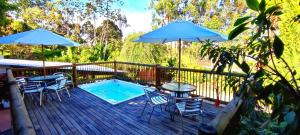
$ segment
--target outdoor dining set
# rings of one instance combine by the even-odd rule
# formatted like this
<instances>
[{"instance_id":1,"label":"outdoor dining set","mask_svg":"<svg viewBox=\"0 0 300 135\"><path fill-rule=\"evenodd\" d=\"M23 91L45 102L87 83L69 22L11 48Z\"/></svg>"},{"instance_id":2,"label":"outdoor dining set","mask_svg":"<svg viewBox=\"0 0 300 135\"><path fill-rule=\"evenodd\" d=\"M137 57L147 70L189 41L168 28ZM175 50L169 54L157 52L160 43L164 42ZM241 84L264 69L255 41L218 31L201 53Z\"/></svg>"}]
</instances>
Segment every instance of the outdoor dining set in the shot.
<instances>
[{"instance_id":1,"label":"outdoor dining set","mask_svg":"<svg viewBox=\"0 0 300 135\"><path fill-rule=\"evenodd\" d=\"M43 94L53 92L55 92L59 101L61 101L61 96L60 98L59 92L66 91L66 92L68 95L69 98L70 96L70 94L68 88L69 86L74 87L72 76L69 75L69 74L61 72L58 72L51 75L44 76L26 77L20 77L16 78L16 82L18 83L18 86L22 95L22 99L23 97L24 99L25 95L29 95L33 97L33 94L39 94L39 105L42 106L42 104Z\"/></svg>"},{"instance_id":2,"label":"outdoor dining set","mask_svg":"<svg viewBox=\"0 0 300 135\"><path fill-rule=\"evenodd\" d=\"M162 107L164 104L165 108L164 110L170 113L170 116L173 121L174 119L174 114L179 113L181 120L181 125L183 129L183 119L181 119L185 116L190 116L194 117L199 116L201 121L204 112L202 108L203 99L200 97L194 97L188 94L191 92L196 90L196 86L185 83L181 83L179 84L175 82L172 82L164 84L158 89L154 87L145 87L144 90L146 98L146 102L144 107L141 113L141 116L143 116L145 110L148 105L152 107L149 118L148 117L148 122L150 122L151 117L155 108L159 107L161 111L163 111Z\"/></svg>"}]
</instances>

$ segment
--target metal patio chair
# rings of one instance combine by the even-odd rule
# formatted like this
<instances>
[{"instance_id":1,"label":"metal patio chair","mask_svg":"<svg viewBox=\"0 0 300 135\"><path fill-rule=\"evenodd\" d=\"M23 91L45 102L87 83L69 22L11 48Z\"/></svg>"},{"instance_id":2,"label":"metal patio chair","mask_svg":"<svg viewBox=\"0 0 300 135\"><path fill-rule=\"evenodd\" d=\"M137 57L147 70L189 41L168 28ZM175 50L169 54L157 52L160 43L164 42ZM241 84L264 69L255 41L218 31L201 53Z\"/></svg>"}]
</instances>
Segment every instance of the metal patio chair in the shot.
<instances>
[{"instance_id":1,"label":"metal patio chair","mask_svg":"<svg viewBox=\"0 0 300 135\"><path fill-rule=\"evenodd\" d=\"M162 94L158 93L153 90L153 88L147 87L143 89L145 90L144 91L146 96L146 102L142 112L141 111L141 116L143 116L143 114L148 104L152 107L152 110L149 117L148 121L149 123L152 116L154 109L159 106L161 109L162 111L162 105L166 105L168 102L168 98Z\"/></svg>"},{"instance_id":2,"label":"metal patio chair","mask_svg":"<svg viewBox=\"0 0 300 135\"><path fill-rule=\"evenodd\" d=\"M202 99L199 97L191 97L187 98L176 98L176 100L180 102L176 103L176 108L178 111L181 117L181 125L183 131L183 116L192 116L194 117L199 116L201 121L202 119L203 111L202 107L203 99Z\"/></svg>"},{"instance_id":3,"label":"metal patio chair","mask_svg":"<svg viewBox=\"0 0 300 135\"><path fill-rule=\"evenodd\" d=\"M66 82L67 82L66 78L62 77L57 78L54 82L55 83L52 83L50 82L51 85L47 86L46 87L47 90L50 91L55 91L58 98L60 102L61 100L61 99L58 92L63 90L67 90L66 91L68 95L69 98L70 96L70 95L69 91L66 86Z\"/></svg>"},{"instance_id":4,"label":"metal patio chair","mask_svg":"<svg viewBox=\"0 0 300 135\"><path fill-rule=\"evenodd\" d=\"M70 86L71 85L73 89L75 87L74 84L72 75L71 75L67 73L61 72L57 72L52 75L57 75L63 77L67 78L66 79L66 85Z\"/></svg>"},{"instance_id":5,"label":"metal patio chair","mask_svg":"<svg viewBox=\"0 0 300 135\"><path fill-rule=\"evenodd\" d=\"M37 93L39 94L39 103L40 107L42 104L42 100L44 87L40 84L45 82L31 81L17 80L18 85L21 91L22 97L24 100L25 94L30 94L32 97L32 94Z\"/></svg>"}]
</instances>

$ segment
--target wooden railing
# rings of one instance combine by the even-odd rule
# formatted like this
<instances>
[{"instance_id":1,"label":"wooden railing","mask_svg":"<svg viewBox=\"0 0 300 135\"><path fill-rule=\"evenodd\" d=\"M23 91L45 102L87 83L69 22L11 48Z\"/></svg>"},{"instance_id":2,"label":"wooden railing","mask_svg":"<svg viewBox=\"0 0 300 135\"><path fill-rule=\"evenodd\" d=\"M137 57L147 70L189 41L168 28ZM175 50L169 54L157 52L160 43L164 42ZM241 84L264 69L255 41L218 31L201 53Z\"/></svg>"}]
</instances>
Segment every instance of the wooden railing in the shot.
<instances>
[{"instance_id":1,"label":"wooden railing","mask_svg":"<svg viewBox=\"0 0 300 135\"><path fill-rule=\"evenodd\" d=\"M7 76L8 80L7 85L9 85L10 97L11 112L12 120L13 133L17 135L34 135L36 134L31 121L30 119L24 103L19 90L16 83L15 79L10 69L8 69L7 72Z\"/></svg>"},{"instance_id":2,"label":"wooden railing","mask_svg":"<svg viewBox=\"0 0 300 135\"><path fill-rule=\"evenodd\" d=\"M56 72L63 72L71 74L76 85L79 84L87 83L105 79L115 78L138 83L158 86L158 87L167 82L173 81L177 81L178 77L177 74L178 68L165 67L158 65L148 64L144 64L125 62L117 62L115 61L113 62L82 63L76 64L52 67L46 67L46 74L52 74ZM242 74L232 73L229 75L226 73L218 74L210 71L204 70L190 69L183 68L181 71L181 82L186 82L197 86L197 90L193 92L193 94L202 96L213 101L219 97L220 100L224 102L229 102L232 98L239 85L246 76ZM15 76L34 76L43 75L43 68L14 68L13 72Z\"/></svg>"}]
</instances>

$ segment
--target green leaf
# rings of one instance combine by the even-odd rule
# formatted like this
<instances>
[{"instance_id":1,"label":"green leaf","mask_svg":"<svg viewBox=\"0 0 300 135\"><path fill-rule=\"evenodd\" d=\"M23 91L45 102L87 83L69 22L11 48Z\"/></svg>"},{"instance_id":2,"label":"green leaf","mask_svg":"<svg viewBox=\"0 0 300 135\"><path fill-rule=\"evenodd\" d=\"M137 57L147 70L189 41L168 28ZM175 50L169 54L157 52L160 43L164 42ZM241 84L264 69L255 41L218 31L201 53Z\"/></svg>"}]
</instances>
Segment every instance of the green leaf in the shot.
<instances>
[{"instance_id":1,"label":"green leaf","mask_svg":"<svg viewBox=\"0 0 300 135\"><path fill-rule=\"evenodd\" d=\"M256 0L246 0L246 2L249 8L253 10L258 11L259 7L259 2Z\"/></svg>"},{"instance_id":2,"label":"green leaf","mask_svg":"<svg viewBox=\"0 0 300 135\"><path fill-rule=\"evenodd\" d=\"M266 6L266 4L265 0L261 0L260 4L259 5L259 9L260 11L264 11Z\"/></svg>"},{"instance_id":3,"label":"green leaf","mask_svg":"<svg viewBox=\"0 0 300 135\"><path fill-rule=\"evenodd\" d=\"M233 39L241 33L246 30L250 28L246 27L245 26L249 23L244 23L240 25L233 29L229 34L228 39L231 40Z\"/></svg>"},{"instance_id":4,"label":"green leaf","mask_svg":"<svg viewBox=\"0 0 300 135\"><path fill-rule=\"evenodd\" d=\"M243 23L250 18L252 17L250 16L245 16L247 17L242 17L237 19L234 24L234 26L237 26Z\"/></svg>"},{"instance_id":5,"label":"green leaf","mask_svg":"<svg viewBox=\"0 0 300 135\"><path fill-rule=\"evenodd\" d=\"M264 76L264 72L265 74L264 70L260 69L262 70L257 71L254 75L255 80L256 79L261 77Z\"/></svg>"},{"instance_id":6,"label":"green leaf","mask_svg":"<svg viewBox=\"0 0 300 135\"><path fill-rule=\"evenodd\" d=\"M238 66L242 69L243 72L248 73L250 70L250 68L248 64L244 61L243 61L241 65L239 62L235 61L235 62L237 65Z\"/></svg>"},{"instance_id":7,"label":"green leaf","mask_svg":"<svg viewBox=\"0 0 300 135\"><path fill-rule=\"evenodd\" d=\"M280 15L284 13L281 11L276 11L272 13L274 14L273 15L279 16Z\"/></svg>"},{"instance_id":8,"label":"green leaf","mask_svg":"<svg viewBox=\"0 0 300 135\"><path fill-rule=\"evenodd\" d=\"M273 6L269 8L264 12L267 14L271 14L277 10L281 8L278 6Z\"/></svg>"},{"instance_id":9,"label":"green leaf","mask_svg":"<svg viewBox=\"0 0 300 135\"><path fill-rule=\"evenodd\" d=\"M277 36L275 34L275 38L273 43L273 47L275 55L277 58L280 58L283 53L284 49L284 44L281 39Z\"/></svg>"}]
</instances>

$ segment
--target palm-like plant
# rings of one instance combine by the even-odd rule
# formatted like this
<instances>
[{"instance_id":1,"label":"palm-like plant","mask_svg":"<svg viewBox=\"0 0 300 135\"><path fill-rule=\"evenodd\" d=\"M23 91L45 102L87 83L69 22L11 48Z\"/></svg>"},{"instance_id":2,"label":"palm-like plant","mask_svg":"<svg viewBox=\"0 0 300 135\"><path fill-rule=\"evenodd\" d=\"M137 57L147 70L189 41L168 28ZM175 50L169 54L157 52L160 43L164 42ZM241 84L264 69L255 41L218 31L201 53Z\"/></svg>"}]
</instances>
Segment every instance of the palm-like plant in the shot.
<instances>
[{"instance_id":1,"label":"palm-like plant","mask_svg":"<svg viewBox=\"0 0 300 135\"><path fill-rule=\"evenodd\" d=\"M250 90L241 86L239 93L243 96L247 110L242 113L241 124L244 128L243 132L265 134L272 132L279 133L290 133L294 131L297 120L299 123L300 107L300 92L296 76L296 71L292 69L282 56L284 52L284 44L279 35L277 34L278 28L276 21L283 12L278 5L268 7L265 0L258 1L256 0L246 0L248 6L253 12L253 14L239 18L234 24L235 28L229 33L229 39L234 39L239 35L246 33L249 35L245 44L228 48L225 47L213 46L209 43L204 46L201 51L201 55L208 55L216 64L214 70L217 72L223 72L226 68L230 71L234 64L241 68L243 72L247 74L248 77L243 84L249 86Z\"/></svg>"}]
</instances>

